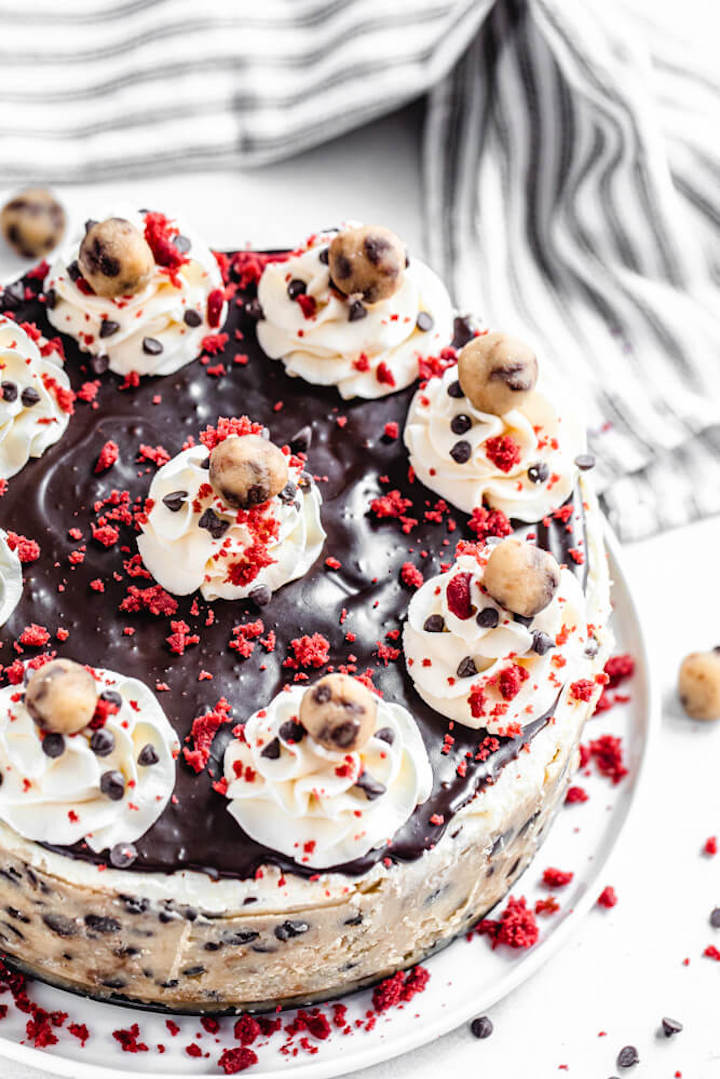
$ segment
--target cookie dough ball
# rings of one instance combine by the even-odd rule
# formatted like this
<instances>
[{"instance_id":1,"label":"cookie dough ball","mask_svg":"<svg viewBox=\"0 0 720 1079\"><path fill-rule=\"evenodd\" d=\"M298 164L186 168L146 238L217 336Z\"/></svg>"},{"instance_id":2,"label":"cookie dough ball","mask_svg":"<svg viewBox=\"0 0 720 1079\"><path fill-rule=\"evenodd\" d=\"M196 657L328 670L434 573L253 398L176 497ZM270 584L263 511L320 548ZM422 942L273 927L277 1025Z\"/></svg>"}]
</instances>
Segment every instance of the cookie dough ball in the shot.
<instances>
[{"instance_id":1,"label":"cookie dough ball","mask_svg":"<svg viewBox=\"0 0 720 1079\"><path fill-rule=\"evenodd\" d=\"M463 347L458 359L458 376L463 392L479 411L501 416L514 408L521 406L535 386L538 378L538 365L536 357L528 345L506 334L497 332L474 338Z\"/></svg>"},{"instance_id":2,"label":"cookie dough ball","mask_svg":"<svg viewBox=\"0 0 720 1079\"><path fill-rule=\"evenodd\" d=\"M65 230L66 219L63 207L48 190L37 188L29 188L14 197L0 210L0 227L7 242L19 255L28 258L40 257L54 248L60 241Z\"/></svg>"},{"instance_id":3,"label":"cookie dough ball","mask_svg":"<svg viewBox=\"0 0 720 1079\"><path fill-rule=\"evenodd\" d=\"M136 294L148 281L155 267L154 257L148 244L141 232L127 220L119 218L110 218L101 222L89 222L79 251L78 262L83 276L96 294L106 297Z\"/></svg>"},{"instance_id":4,"label":"cookie dough ball","mask_svg":"<svg viewBox=\"0 0 720 1079\"><path fill-rule=\"evenodd\" d=\"M237 509L260 504L280 493L288 483L288 459L276 445L258 435L251 434L242 436L233 435L221 442L210 452L209 479L216 493L230 506Z\"/></svg>"},{"instance_id":5,"label":"cookie dough ball","mask_svg":"<svg viewBox=\"0 0 720 1079\"><path fill-rule=\"evenodd\" d=\"M483 583L489 595L507 610L522 617L531 618L547 607L556 593L560 579L560 570L557 562L552 555L530 543L509 537L493 548L485 569Z\"/></svg>"},{"instance_id":6,"label":"cookie dough ball","mask_svg":"<svg viewBox=\"0 0 720 1079\"><path fill-rule=\"evenodd\" d=\"M98 699L97 687L94 678L81 664L65 659L56 659L33 671L29 678L26 689L25 704L32 718L47 731L70 735L86 727L93 717Z\"/></svg>"},{"instance_id":7,"label":"cookie dough ball","mask_svg":"<svg viewBox=\"0 0 720 1079\"><path fill-rule=\"evenodd\" d=\"M371 691L362 683L348 675L340 674L331 674L322 678L306 690L301 702L299 714L300 723L315 741L329 750L352 752L360 750L367 742L375 730L377 710L377 700Z\"/></svg>"},{"instance_id":8,"label":"cookie dough ball","mask_svg":"<svg viewBox=\"0 0 720 1079\"><path fill-rule=\"evenodd\" d=\"M681 702L687 714L693 719L706 720L720 720L720 646L711 651L691 653L682 662L678 677L678 691Z\"/></svg>"},{"instance_id":9,"label":"cookie dough ball","mask_svg":"<svg viewBox=\"0 0 720 1079\"><path fill-rule=\"evenodd\" d=\"M329 247L329 268L332 281L338 289L347 295L360 295L365 302L371 304L390 298L399 288L406 263L406 253L403 243L393 232L381 226L364 226L342 231L335 236Z\"/></svg>"}]
</instances>

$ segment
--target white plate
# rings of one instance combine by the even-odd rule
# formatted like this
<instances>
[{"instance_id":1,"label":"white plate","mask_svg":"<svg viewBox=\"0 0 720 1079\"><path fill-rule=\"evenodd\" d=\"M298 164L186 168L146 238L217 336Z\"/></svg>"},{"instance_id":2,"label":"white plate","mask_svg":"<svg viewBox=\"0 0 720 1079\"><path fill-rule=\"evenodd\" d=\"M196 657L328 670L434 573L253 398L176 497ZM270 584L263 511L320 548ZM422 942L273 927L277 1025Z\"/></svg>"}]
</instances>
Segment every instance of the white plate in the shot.
<instances>
[{"instance_id":1,"label":"white plate","mask_svg":"<svg viewBox=\"0 0 720 1079\"><path fill-rule=\"evenodd\" d=\"M527 952L492 951L485 938L459 939L426 963L431 976L427 989L402 1009L393 1009L379 1017L374 1029L345 1036L334 1031L312 1057L301 1050L295 1058L278 1052L283 1039L276 1035L264 1048L254 1045L260 1061L245 1074L254 1079L328 1079L383 1061L429 1042L484 1011L533 974L561 946L595 902L603 884L602 871L635 801L642 772L647 770L648 745L659 718L639 617L623 572L616 542L609 538L617 651L629 651L636 658L636 672L630 685L631 701L591 721L590 735L609 733L622 735L629 775L616 788L599 775L584 776L579 780L591 795L589 801L562 810L539 856L512 889L514 895L525 894L530 906L548 891L539 886L541 865L574 870L572 885L555 893L562 907L554 916L538 918L541 934L538 944ZM224 1047L237 1047L231 1018L220 1019L221 1031L216 1037L201 1030L197 1017L176 1018L182 1030L174 1039L165 1027L166 1016L92 1002L34 982L30 996L48 1010L68 1011L73 1021L86 1023L92 1035L84 1048L62 1028L57 1046L41 1051L22 1044L27 1017L12 1008L0 1027L0 1054L75 1079L111 1079L222 1075L216 1061ZM110 1033L115 1029L128 1027L137 1020L143 1041L151 1047L149 1053L124 1054ZM370 991L346 997L349 1023L364 1016L370 1005ZM189 1058L185 1046L196 1040L209 1057ZM163 1055L153 1050L159 1041L167 1047Z\"/></svg>"}]
</instances>

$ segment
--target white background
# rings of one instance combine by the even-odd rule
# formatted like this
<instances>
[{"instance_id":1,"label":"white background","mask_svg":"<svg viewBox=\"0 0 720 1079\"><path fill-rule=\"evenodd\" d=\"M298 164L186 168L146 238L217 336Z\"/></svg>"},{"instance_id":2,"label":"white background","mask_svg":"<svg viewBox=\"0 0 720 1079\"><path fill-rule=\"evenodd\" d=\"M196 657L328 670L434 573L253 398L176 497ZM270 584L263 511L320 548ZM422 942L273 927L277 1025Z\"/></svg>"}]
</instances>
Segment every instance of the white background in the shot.
<instances>
[{"instance_id":1,"label":"white background","mask_svg":"<svg viewBox=\"0 0 720 1079\"><path fill-rule=\"evenodd\" d=\"M640 1079L715 1079L720 1076L720 965L701 956L710 942L720 947L720 932L709 927L709 912L720 903L720 855L712 860L701 853L706 836L720 833L720 724L696 724L682 717L673 693L677 666L685 652L718 644L720 520L714 520L625 547L625 562L647 632L654 676L665 701L663 722L646 789L606 876L620 897L614 911L593 910L568 946L527 984L490 1010L495 1029L491 1039L477 1042L465 1027L418 1051L359 1074L364 1079L432 1079L441 1076L540 1079L567 1075L582 1079L605 1079L618 1074ZM419 182L420 109L412 108L297 159L251 173L203 174L64 190L62 196L80 219L121 199L177 211L192 218L213 246L226 247L247 240L258 246L286 245L312 231L348 217L387 224L404 237L412 251L423 251ZM689 0L681 5L661 4L661 15L683 19L699 43L716 40L718 4ZM618 1049L629 1042L638 1046L642 1064L630 1072L617 1072L615 1061ZM0 1059L1 1079L36 1079L48 1073ZM686 1030L671 1041L657 1035L663 1014L682 1020ZM11 260L0 255L0 276L14 269Z\"/></svg>"}]
</instances>

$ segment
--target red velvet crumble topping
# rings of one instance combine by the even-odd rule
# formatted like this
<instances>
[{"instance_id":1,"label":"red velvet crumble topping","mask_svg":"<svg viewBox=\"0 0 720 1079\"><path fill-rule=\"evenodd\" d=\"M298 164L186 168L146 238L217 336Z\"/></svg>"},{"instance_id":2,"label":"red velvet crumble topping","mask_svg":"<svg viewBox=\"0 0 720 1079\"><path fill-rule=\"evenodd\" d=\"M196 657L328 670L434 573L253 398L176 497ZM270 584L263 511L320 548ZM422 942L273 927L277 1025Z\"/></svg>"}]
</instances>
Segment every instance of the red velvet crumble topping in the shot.
<instances>
[{"instance_id":1,"label":"red velvet crumble topping","mask_svg":"<svg viewBox=\"0 0 720 1079\"><path fill-rule=\"evenodd\" d=\"M303 668L321 668L327 661L330 649L330 643L321 633L316 633L311 636L305 635L291 640L290 645L293 654L283 661L283 666L296 670Z\"/></svg>"},{"instance_id":2,"label":"red velvet crumble topping","mask_svg":"<svg viewBox=\"0 0 720 1079\"><path fill-rule=\"evenodd\" d=\"M234 1075L239 1073L256 1064L258 1060L257 1054L250 1048L243 1046L243 1047L231 1049L225 1049L222 1053L218 1061L219 1066L222 1068L226 1075Z\"/></svg>"},{"instance_id":3,"label":"red velvet crumble topping","mask_svg":"<svg viewBox=\"0 0 720 1079\"><path fill-rule=\"evenodd\" d=\"M514 466L520 463L522 455L520 445L509 435L499 435L488 439L484 442L486 456L497 468L506 473L510 472Z\"/></svg>"},{"instance_id":4,"label":"red velvet crumble topping","mask_svg":"<svg viewBox=\"0 0 720 1079\"><path fill-rule=\"evenodd\" d=\"M103 446L101 450L94 468L94 473L99 474L110 468L118 460L119 449L117 443L109 439Z\"/></svg>"},{"instance_id":5,"label":"red velvet crumble topping","mask_svg":"<svg viewBox=\"0 0 720 1079\"><path fill-rule=\"evenodd\" d=\"M177 612L178 602L158 584L144 589L131 585L127 591L127 596L122 601L119 608L122 612L136 613L145 610L155 616L171 616Z\"/></svg>"},{"instance_id":6,"label":"red velvet crumble topping","mask_svg":"<svg viewBox=\"0 0 720 1079\"><path fill-rule=\"evenodd\" d=\"M192 742L192 748L183 747L183 756L190 767L197 773L201 772L207 765L213 740L220 727L230 721L230 714L231 708L228 701L224 698L220 698L214 710L197 717L193 721L190 734L185 741Z\"/></svg>"},{"instance_id":7,"label":"red velvet crumble topping","mask_svg":"<svg viewBox=\"0 0 720 1079\"><path fill-rule=\"evenodd\" d=\"M459 619L466 620L473 615L473 606L471 602L470 589L471 576L470 572L461 572L452 577L448 583L446 591L449 610Z\"/></svg>"},{"instance_id":8,"label":"red velvet crumble topping","mask_svg":"<svg viewBox=\"0 0 720 1079\"><path fill-rule=\"evenodd\" d=\"M145 238L152 252L156 264L169 270L171 278L175 282L177 272L182 265L189 262L189 258L181 252L174 242L175 238L179 235L179 231L175 224L160 212L150 212L145 215L145 227L144 232Z\"/></svg>"},{"instance_id":9,"label":"red velvet crumble topping","mask_svg":"<svg viewBox=\"0 0 720 1079\"><path fill-rule=\"evenodd\" d=\"M499 920L483 919L474 928L474 932L491 938L493 950L499 945L504 944L514 949L526 949L531 947L537 942L539 931L534 912L527 908L525 897L517 898L509 897L507 905Z\"/></svg>"},{"instance_id":10,"label":"red velvet crumble topping","mask_svg":"<svg viewBox=\"0 0 720 1079\"><path fill-rule=\"evenodd\" d=\"M609 658L603 670L608 677L607 689L612 689L616 687L624 681L628 679L634 674L635 664L633 657L629 654L622 654Z\"/></svg>"},{"instance_id":11,"label":"red velvet crumble topping","mask_svg":"<svg viewBox=\"0 0 720 1079\"><path fill-rule=\"evenodd\" d=\"M479 541L484 543L489 537L504 537L510 535L513 531L508 517L501 510L490 510L484 507L475 507L468 522L468 526L478 537Z\"/></svg>"},{"instance_id":12,"label":"red velvet crumble topping","mask_svg":"<svg viewBox=\"0 0 720 1079\"><path fill-rule=\"evenodd\" d=\"M613 887L611 886L606 886L600 894L597 900L597 904L607 909L612 909L617 903L617 896Z\"/></svg>"},{"instance_id":13,"label":"red velvet crumble topping","mask_svg":"<svg viewBox=\"0 0 720 1079\"><path fill-rule=\"evenodd\" d=\"M628 774L628 770L624 767L622 746L620 738L608 734L590 742L590 753L595 761L600 772L611 779L613 784L617 784Z\"/></svg>"},{"instance_id":14,"label":"red velvet crumble topping","mask_svg":"<svg viewBox=\"0 0 720 1079\"><path fill-rule=\"evenodd\" d=\"M575 874L570 871L564 871L551 867L547 867L543 874L543 882L547 887L556 888L564 887L571 883Z\"/></svg>"},{"instance_id":15,"label":"red velvet crumble topping","mask_svg":"<svg viewBox=\"0 0 720 1079\"><path fill-rule=\"evenodd\" d=\"M421 587L424 582L422 572L409 561L402 564L400 573L403 583L408 587L412 589L417 589Z\"/></svg>"},{"instance_id":16,"label":"red velvet crumble topping","mask_svg":"<svg viewBox=\"0 0 720 1079\"><path fill-rule=\"evenodd\" d=\"M37 542L14 532L8 531L6 535L7 540L7 544L11 551L15 551L21 563L26 564L31 563L39 558L40 554L40 548Z\"/></svg>"}]
</instances>

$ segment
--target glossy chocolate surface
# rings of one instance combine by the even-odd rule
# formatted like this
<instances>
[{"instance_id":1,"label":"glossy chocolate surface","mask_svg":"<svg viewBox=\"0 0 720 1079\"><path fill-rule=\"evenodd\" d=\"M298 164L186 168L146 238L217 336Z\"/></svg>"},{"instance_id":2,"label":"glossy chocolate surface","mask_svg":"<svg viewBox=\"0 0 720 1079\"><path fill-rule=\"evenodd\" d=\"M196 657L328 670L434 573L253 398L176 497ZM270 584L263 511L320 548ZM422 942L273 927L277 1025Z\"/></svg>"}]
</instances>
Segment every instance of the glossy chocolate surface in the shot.
<instances>
[{"instance_id":1,"label":"glossy chocolate surface","mask_svg":"<svg viewBox=\"0 0 720 1079\"><path fill-rule=\"evenodd\" d=\"M210 364L224 363L226 374L214 378L198 360L169 377L142 379L139 387L118 391L124 380L104 372L94 408L79 400L64 437L13 479L0 503L0 524L39 542L41 559L24 567L24 596L0 634L0 663L7 666L16 656L12 643L29 623L69 630L68 640L51 644L58 654L134 676L153 689L158 681L171 688L157 695L182 742L195 719L225 696L233 707L232 722L217 734L209 767L198 775L179 758L175 796L156 823L136 844L139 856L128 871L194 868L215 876L248 877L267 862L307 877L313 871L247 838L227 810L227 800L212 788L232 726L269 701L295 673L281 665L293 637L321 632L331 643L329 664L355 664L359 673L372 668L374 685L390 700L404 703L418 720L434 771L434 792L386 847L339 869L351 875L364 871L380 858L411 861L437 842L457 811L502 770L547 722L548 716L532 723L517 739L499 739L500 747L484 761L472 759L486 734L454 724L450 752L441 752L450 723L423 704L410 682L401 656L385 665L377 656L378 643L401 626L411 593L400 581L401 564L411 560L428 578L452 559L457 539L475 539L463 513L451 511L457 529L423 518L439 499L417 482L410 485L402 429L413 388L373 401L342 402L334 388L323 388L286 376L282 363L267 360L255 340L254 323L240 303L230 303L227 346ZM190 613L194 597L180 597L175 619L183 619L201 639L181 656L172 654L166 642L170 619L146 613L122 614L117 610L131 584L143 588L154 582L128 576L122 563L136 553L134 528L122 526L119 542L108 549L92 539L93 503L115 489L129 492L132 500L145 499L156 466L138 462L139 444L162 445L170 455L219 417L244 414L267 425L275 442L286 443L308 422L313 428L307 468L318 479L327 540L323 554L304 578L282 587L260 611L250 602L198 601L199 615ZM584 578L588 567L577 568L566 552L583 538L582 508L577 500L571 533L562 521L522 528ZM269 654L259 646L245 661L227 647L233 625L260 617L277 638L277 648ZM407 514L421 522L406 536L397 519L379 520L369 512L369 501L396 487L414 502ZM55 335L39 299L22 300L5 290L17 321L33 321L49 337ZM64 339L68 373L74 388L96 377L70 337ZM119 460L104 474L93 473L99 452L108 439L119 445ZM108 860L79 844L56 851L108 865ZM389 421L398 423L401 437L390 441L383 431ZM84 545L85 561L71 566L67 556ZM324 561L329 555L341 561L341 569L328 569ZM250 356L247 365L232 363L237 352ZM106 591L93 591L90 581L101 578ZM80 528L83 541L70 539L70 528ZM212 673L212 679L197 680L200 670ZM27 279L26 284L36 292L41 282ZM467 766L464 777L456 770L463 761ZM311 679L328 670L307 671ZM22 658L38 653L29 647Z\"/></svg>"}]
</instances>

